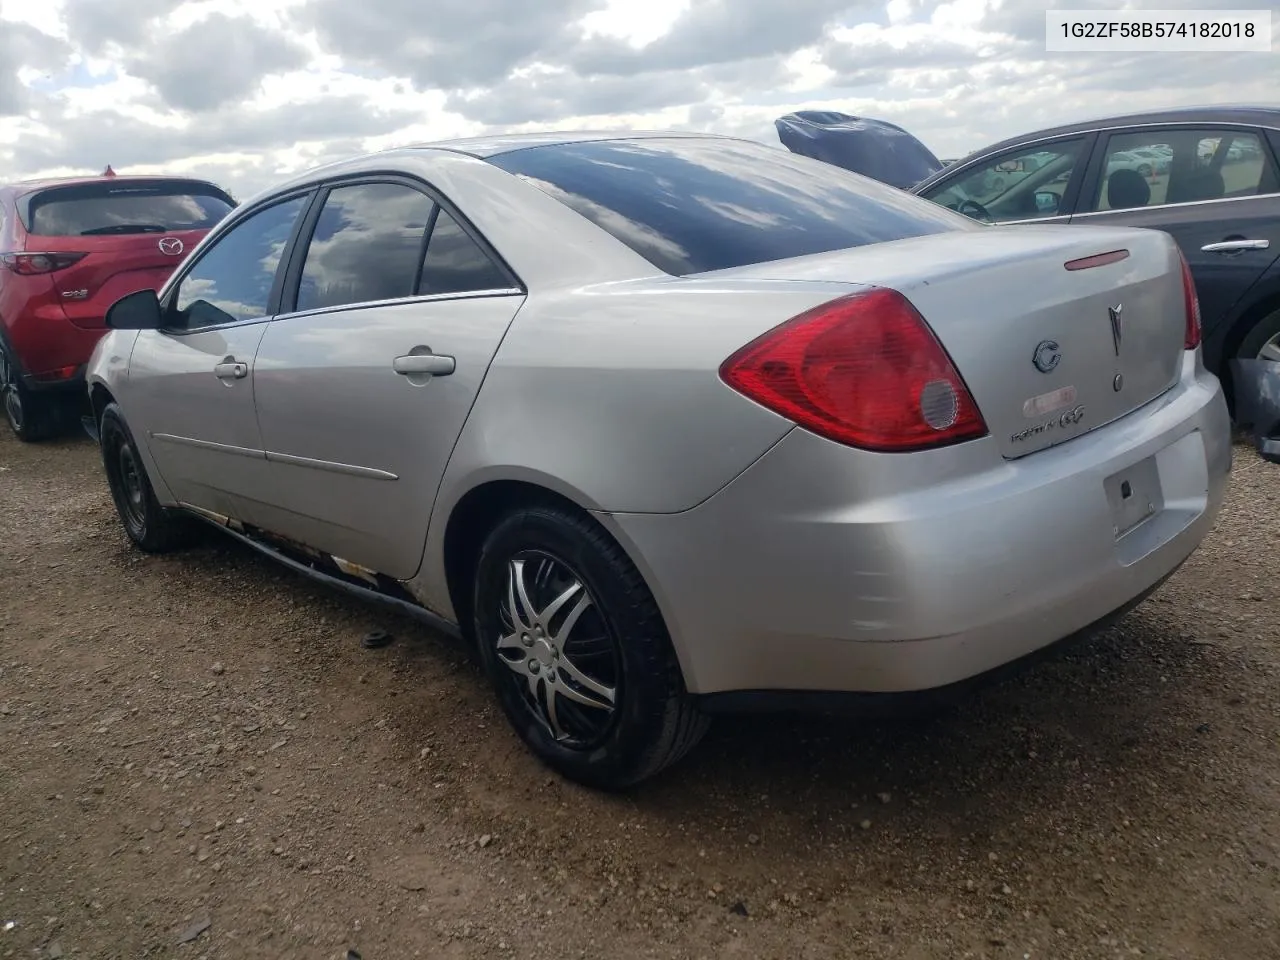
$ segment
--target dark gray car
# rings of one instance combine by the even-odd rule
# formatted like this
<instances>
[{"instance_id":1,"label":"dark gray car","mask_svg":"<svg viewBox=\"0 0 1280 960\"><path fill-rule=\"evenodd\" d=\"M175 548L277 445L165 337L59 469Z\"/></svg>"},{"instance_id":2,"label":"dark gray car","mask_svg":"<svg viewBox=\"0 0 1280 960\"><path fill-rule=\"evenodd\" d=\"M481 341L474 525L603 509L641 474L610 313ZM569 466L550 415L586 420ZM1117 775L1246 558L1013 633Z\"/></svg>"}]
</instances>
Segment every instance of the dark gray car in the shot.
<instances>
[{"instance_id":1,"label":"dark gray car","mask_svg":"<svg viewBox=\"0 0 1280 960\"><path fill-rule=\"evenodd\" d=\"M911 188L911 192L984 221L1127 225L1160 229L1174 236L1190 265L1201 304L1205 364L1229 382L1232 358L1280 360L1280 139L1280 107L1220 106L1134 114L1067 125L1027 134L992 145L946 167ZM1143 156L1168 156L1168 164L1144 163Z\"/></svg>"}]
</instances>

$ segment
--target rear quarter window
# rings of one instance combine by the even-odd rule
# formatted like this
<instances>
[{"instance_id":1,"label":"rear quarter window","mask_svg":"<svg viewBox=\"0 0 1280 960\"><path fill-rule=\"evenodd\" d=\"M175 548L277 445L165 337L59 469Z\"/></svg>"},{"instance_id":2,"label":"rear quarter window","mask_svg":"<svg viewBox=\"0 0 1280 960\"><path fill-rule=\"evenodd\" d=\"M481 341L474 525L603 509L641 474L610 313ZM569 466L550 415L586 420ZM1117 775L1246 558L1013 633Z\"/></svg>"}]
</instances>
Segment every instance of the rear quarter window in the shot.
<instances>
[{"instance_id":1,"label":"rear quarter window","mask_svg":"<svg viewBox=\"0 0 1280 960\"><path fill-rule=\"evenodd\" d=\"M660 138L535 146L492 156L489 162L530 182L566 204L667 273L681 276L943 232L982 229L966 218L900 190L825 163L753 142L690 138Z\"/></svg>"},{"instance_id":2,"label":"rear quarter window","mask_svg":"<svg viewBox=\"0 0 1280 960\"><path fill-rule=\"evenodd\" d=\"M229 197L195 185L117 184L105 183L62 187L44 191L26 200L26 219L29 233L46 236L86 236L153 232L160 233L209 229L221 220L233 207Z\"/></svg>"}]
</instances>

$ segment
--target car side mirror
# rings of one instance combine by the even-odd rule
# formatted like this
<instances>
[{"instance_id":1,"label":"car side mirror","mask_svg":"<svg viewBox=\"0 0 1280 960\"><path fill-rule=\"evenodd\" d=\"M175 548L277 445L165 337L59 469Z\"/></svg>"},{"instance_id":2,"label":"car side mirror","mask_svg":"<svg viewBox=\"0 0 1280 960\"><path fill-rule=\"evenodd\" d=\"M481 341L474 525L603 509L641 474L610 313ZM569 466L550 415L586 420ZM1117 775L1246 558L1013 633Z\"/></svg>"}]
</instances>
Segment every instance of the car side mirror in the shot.
<instances>
[{"instance_id":1,"label":"car side mirror","mask_svg":"<svg viewBox=\"0 0 1280 960\"><path fill-rule=\"evenodd\" d=\"M1038 212L1043 215L1053 215L1057 213L1060 205L1060 198L1058 194L1052 191L1038 191L1035 195L1035 203Z\"/></svg>"},{"instance_id":2,"label":"car side mirror","mask_svg":"<svg viewBox=\"0 0 1280 960\"><path fill-rule=\"evenodd\" d=\"M107 327L118 330L153 330L161 328L163 315L160 306L157 293L154 289L144 289L125 296L115 302L107 311L105 319Z\"/></svg>"}]
</instances>

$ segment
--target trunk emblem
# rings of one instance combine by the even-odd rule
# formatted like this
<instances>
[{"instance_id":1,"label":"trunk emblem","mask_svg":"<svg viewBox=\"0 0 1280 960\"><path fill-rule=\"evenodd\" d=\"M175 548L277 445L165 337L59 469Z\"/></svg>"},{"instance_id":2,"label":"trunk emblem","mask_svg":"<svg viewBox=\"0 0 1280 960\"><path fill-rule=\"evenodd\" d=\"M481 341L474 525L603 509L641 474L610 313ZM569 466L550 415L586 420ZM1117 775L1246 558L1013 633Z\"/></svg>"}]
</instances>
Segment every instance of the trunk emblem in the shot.
<instances>
[{"instance_id":1,"label":"trunk emblem","mask_svg":"<svg viewBox=\"0 0 1280 960\"><path fill-rule=\"evenodd\" d=\"M1041 373L1050 373L1060 362L1061 358L1060 347L1056 340L1044 340L1037 345L1032 359L1035 366Z\"/></svg>"},{"instance_id":2,"label":"trunk emblem","mask_svg":"<svg viewBox=\"0 0 1280 960\"><path fill-rule=\"evenodd\" d=\"M184 249L184 244L180 239L173 237L165 237L159 241L158 246L161 253L168 256L176 256L182 253Z\"/></svg>"},{"instance_id":3,"label":"trunk emblem","mask_svg":"<svg viewBox=\"0 0 1280 960\"><path fill-rule=\"evenodd\" d=\"M1122 318L1123 304L1118 304L1114 307L1109 307L1108 310L1112 333L1115 356L1119 357L1123 333Z\"/></svg>"}]
</instances>

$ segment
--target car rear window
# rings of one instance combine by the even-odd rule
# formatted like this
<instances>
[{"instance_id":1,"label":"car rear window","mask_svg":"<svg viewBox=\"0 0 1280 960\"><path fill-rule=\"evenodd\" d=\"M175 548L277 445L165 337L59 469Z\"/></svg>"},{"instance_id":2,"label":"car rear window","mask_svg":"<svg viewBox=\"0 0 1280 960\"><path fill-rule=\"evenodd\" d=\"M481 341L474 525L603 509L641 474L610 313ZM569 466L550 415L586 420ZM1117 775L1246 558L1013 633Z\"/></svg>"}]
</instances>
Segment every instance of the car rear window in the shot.
<instances>
[{"instance_id":1,"label":"car rear window","mask_svg":"<svg viewBox=\"0 0 1280 960\"><path fill-rule=\"evenodd\" d=\"M952 212L897 189L825 163L753 142L694 138L657 138L549 145L519 149L489 157L489 162L530 182L568 205L667 273L680 276L949 231L982 229Z\"/></svg>"},{"instance_id":2,"label":"car rear window","mask_svg":"<svg viewBox=\"0 0 1280 960\"><path fill-rule=\"evenodd\" d=\"M230 197L211 188L190 184L148 184L104 183L55 188L41 192L28 199L26 221L30 233L47 236L104 235L210 229L234 207Z\"/></svg>"}]
</instances>

